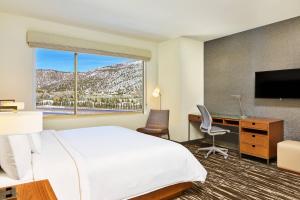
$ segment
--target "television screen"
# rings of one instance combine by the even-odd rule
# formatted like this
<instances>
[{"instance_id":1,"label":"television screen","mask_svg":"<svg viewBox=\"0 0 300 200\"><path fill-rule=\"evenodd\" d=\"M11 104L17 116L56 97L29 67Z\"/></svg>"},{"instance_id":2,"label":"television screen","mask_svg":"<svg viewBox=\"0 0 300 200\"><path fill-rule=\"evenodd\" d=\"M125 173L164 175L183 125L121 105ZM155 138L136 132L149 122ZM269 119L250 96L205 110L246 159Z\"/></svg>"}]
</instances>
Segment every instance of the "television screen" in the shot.
<instances>
[{"instance_id":1,"label":"television screen","mask_svg":"<svg viewBox=\"0 0 300 200\"><path fill-rule=\"evenodd\" d=\"M260 72L256 72L255 75L255 98L300 98L300 69L290 69L286 70L268 71Z\"/></svg>"}]
</instances>

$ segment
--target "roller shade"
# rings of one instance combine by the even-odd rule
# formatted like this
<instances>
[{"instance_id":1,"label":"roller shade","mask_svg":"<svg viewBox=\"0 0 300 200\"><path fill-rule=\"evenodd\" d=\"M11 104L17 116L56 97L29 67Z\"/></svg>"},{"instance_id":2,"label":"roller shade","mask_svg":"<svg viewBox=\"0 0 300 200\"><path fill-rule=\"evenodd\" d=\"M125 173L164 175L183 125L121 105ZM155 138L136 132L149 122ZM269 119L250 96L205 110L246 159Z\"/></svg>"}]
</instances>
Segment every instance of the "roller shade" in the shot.
<instances>
[{"instance_id":1,"label":"roller shade","mask_svg":"<svg viewBox=\"0 0 300 200\"><path fill-rule=\"evenodd\" d=\"M77 52L95 54L114 56L145 60L151 60L151 52L148 50L119 45L116 45L107 43L92 41L76 38L59 35L45 33L33 31L27 31L27 42L30 47L37 48L46 48L59 50L63 50Z\"/></svg>"}]
</instances>

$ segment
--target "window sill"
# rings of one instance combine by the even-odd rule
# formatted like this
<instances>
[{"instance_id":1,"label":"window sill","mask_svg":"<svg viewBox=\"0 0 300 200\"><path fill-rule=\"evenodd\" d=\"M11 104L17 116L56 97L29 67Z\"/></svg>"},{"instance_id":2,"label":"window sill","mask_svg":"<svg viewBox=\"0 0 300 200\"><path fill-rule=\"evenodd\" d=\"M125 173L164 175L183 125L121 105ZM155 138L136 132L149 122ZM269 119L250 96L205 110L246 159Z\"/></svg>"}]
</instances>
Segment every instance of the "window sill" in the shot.
<instances>
[{"instance_id":1,"label":"window sill","mask_svg":"<svg viewBox=\"0 0 300 200\"><path fill-rule=\"evenodd\" d=\"M126 115L144 115L144 112L117 112L119 113L113 112L109 112L105 113L89 114L75 114L77 115L71 114L66 114L60 115L52 114L54 115L48 114L50 115L45 115L44 114L43 119L72 119L83 118L92 117L109 116Z\"/></svg>"}]
</instances>

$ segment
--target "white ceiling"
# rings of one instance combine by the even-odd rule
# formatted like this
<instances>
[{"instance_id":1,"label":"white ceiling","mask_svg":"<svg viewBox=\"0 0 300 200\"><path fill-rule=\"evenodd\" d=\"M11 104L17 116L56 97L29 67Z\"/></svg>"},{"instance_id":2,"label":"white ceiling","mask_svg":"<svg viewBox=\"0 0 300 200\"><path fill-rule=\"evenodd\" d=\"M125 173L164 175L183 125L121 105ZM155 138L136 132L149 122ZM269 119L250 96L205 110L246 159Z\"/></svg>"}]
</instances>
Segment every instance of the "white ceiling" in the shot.
<instances>
[{"instance_id":1,"label":"white ceiling","mask_svg":"<svg viewBox=\"0 0 300 200\"><path fill-rule=\"evenodd\" d=\"M52 0L0 0L0 11L44 19L66 24L99 30L119 33L154 40L160 41L181 36L187 36L197 38L203 40L210 40L275 22L298 16L300 15L300 0L155 0Z\"/></svg>"}]
</instances>

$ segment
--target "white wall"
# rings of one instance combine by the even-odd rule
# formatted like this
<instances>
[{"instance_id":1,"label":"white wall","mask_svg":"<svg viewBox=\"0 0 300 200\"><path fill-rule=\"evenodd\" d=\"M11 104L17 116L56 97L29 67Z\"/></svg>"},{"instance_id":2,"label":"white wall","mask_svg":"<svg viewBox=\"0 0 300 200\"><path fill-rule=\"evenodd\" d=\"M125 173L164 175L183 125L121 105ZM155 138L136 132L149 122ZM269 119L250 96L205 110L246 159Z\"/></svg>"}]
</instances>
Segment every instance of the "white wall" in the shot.
<instances>
[{"instance_id":1,"label":"white wall","mask_svg":"<svg viewBox=\"0 0 300 200\"><path fill-rule=\"evenodd\" d=\"M147 64L147 90L148 92L147 97L148 109L152 107L157 107L158 101L151 96L151 92L157 84L157 44L152 42L101 32L50 22L48 21L13 15L4 13L0 13L0 99L12 98L18 101L24 101L26 106L26 110L30 110L34 109L34 103L35 79L34 74L35 68L34 53L34 49L28 47L26 43L26 31L33 30L64 35L74 37L90 40L123 45L151 50L152 54L152 59ZM141 114L123 114L119 115L107 115L83 117L64 117L44 119L44 128L49 129L62 129L102 125L119 125L134 129L144 125L147 115Z\"/></svg>"},{"instance_id":2,"label":"white wall","mask_svg":"<svg viewBox=\"0 0 300 200\"><path fill-rule=\"evenodd\" d=\"M164 42L158 45L157 43L113 34L85 29L27 17L12 15L4 13L0 13L0 99L10 98L25 102L26 110L30 110L34 109L35 73L34 49L28 47L26 43L26 31L33 30L63 35L85 39L129 46L151 50L152 54L152 59L147 64L147 110L151 108L159 108L158 99L153 98L151 94L156 85L160 85L162 92L162 109L170 109L170 125L171 139L179 141L183 141L187 140L187 117L188 113L197 113L196 104L203 103L203 42L185 38L180 38ZM115 115L109 114L93 116L74 116L47 118L44 121L44 129L64 129L104 125L117 125L127 127L133 129L143 126L148 115L147 111L146 114L119 114ZM192 127L191 135L193 139L200 137L201 135L197 129Z\"/></svg>"},{"instance_id":3,"label":"white wall","mask_svg":"<svg viewBox=\"0 0 300 200\"><path fill-rule=\"evenodd\" d=\"M170 109L170 131L171 139L179 141L186 141L188 134L188 113L197 113L199 112L196 107L197 104L203 104L204 100L204 84L203 49L204 47L203 42L186 38L178 38L171 40L159 44L158 56L159 70L159 83L162 93L162 109ZM194 139L202 137L202 135L197 127L191 125L191 139Z\"/></svg>"}]
</instances>

